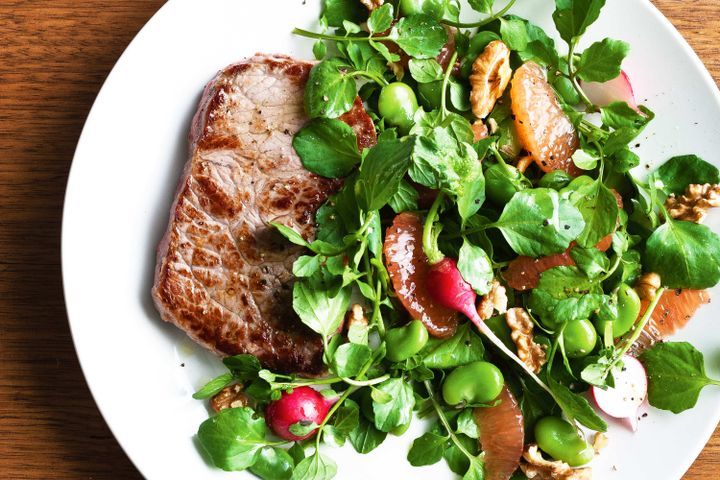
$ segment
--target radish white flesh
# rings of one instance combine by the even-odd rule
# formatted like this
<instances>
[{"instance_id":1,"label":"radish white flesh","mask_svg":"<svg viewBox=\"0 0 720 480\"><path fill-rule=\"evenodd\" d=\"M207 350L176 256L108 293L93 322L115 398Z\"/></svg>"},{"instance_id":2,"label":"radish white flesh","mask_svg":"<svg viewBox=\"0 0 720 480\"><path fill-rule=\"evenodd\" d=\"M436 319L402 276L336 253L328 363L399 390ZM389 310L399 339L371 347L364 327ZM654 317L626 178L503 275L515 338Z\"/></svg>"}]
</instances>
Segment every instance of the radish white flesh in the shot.
<instances>
[{"instance_id":1,"label":"radish white flesh","mask_svg":"<svg viewBox=\"0 0 720 480\"><path fill-rule=\"evenodd\" d=\"M625 354L622 358L624 366L614 372L615 387L604 390L598 387L592 387L592 395L599 408L608 415L615 418L628 420L633 431L637 430L637 412L647 395L647 378L645 370L641 363L635 358Z\"/></svg>"},{"instance_id":2,"label":"radish white flesh","mask_svg":"<svg viewBox=\"0 0 720 480\"><path fill-rule=\"evenodd\" d=\"M624 101L631 107L637 110L637 105L630 79L623 70L620 75L614 79L604 83L594 82L582 82L581 85L584 92L592 103L601 107L606 106L613 102Z\"/></svg>"}]
</instances>

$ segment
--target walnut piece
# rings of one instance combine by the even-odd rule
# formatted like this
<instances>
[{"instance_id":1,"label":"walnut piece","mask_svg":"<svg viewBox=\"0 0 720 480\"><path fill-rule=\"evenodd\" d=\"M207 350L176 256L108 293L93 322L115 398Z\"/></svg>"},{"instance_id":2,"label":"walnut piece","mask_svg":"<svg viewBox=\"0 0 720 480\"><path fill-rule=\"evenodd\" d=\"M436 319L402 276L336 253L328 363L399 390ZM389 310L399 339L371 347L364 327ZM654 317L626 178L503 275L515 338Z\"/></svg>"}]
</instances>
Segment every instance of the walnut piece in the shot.
<instances>
[{"instance_id":1,"label":"walnut piece","mask_svg":"<svg viewBox=\"0 0 720 480\"><path fill-rule=\"evenodd\" d=\"M501 285L498 281L494 279L489 292L483 296L477 309L479 315L482 320L487 320L493 316L494 311L496 311L500 314L507 312L507 305L508 301L505 287Z\"/></svg>"},{"instance_id":2,"label":"walnut piece","mask_svg":"<svg viewBox=\"0 0 720 480\"><path fill-rule=\"evenodd\" d=\"M474 136L474 141L477 142L482 139L487 138L489 135L488 127L480 120L476 120L471 126Z\"/></svg>"},{"instance_id":3,"label":"walnut piece","mask_svg":"<svg viewBox=\"0 0 720 480\"><path fill-rule=\"evenodd\" d=\"M592 480L592 471L590 467L574 469L567 464L561 461L549 461L543 458L536 444L529 444L526 447L520 467L524 474L531 480Z\"/></svg>"},{"instance_id":4,"label":"walnut piece","mask_svg":"<svg viewBox=\"0 0 720 480\"><path fill-rule=\"evenodd\" d=\"M544 347L534 342L533 333L534 326L530 315L522 308L510 308L506 314L506 322L511 330L511 337L516 346L518 352L518 356L533 372L538 373L546 361L546 353Z\"/></svg>"},{"instance_id":5,"label":"walnut piece","mask_svg":"<svg viewBox=\"0 0 720 480\"><path fill-rule=\"evenodd\" d=\"M235 384L226 387L213 397L210 402L211 408L216 412L229 408L237 408L246 406L248 403L248 398L243 392L243 386L239 384Z\"/></svg>"},{"instance_id":6,"label":"walnut piece","mask_svg":"<svg viewBox=\"0 0 720 480\"><path fill-rule=\"evenodd\" d=\"M347 318L347 326L348 330L352 325L368 326L368 321L364 314L364 310L362 305L356 303L352 305L351 309L348 313Z\"/></svg>"},{"instance_id":7,"label":"walnut piece","mask_svg":"<svg viewBox=\"0 0 720 480\"><path fill-rule=\"evenodd\" d=\"M592 445L595 452L598 453L608 446L609 440L607 434L601 432L597 432L594 437Z\"/></svg>"},{"instance_id":8,"label":"walnut piece","mask_svg":"<svg viewBox=\"0 0 720 480\"><path fill-rule=\"evenodd\" d=\"M510 50L501 40L496 40L489 43L484 50L474 61L472 67L472 73L469 78L471 89L470 101L473 113L478 119L484 119L492 110L496 102L500 98L510 82L512 75L512 70L510 66Z\"/></svg>"},{"instance_id":9,"label":"walnut piece","mask_svg":"<svg viewBox=\"0 0 720 480\"><path fill-rule=\"evenodd\" d=\"M661 286L661 277L656 273L651 272L642 275L636 282L635 289L642 300L652 300L655 296L656 292Z\"/></svg>"},{"instance_id":10,"label":"walnut piece","mask_svg":"<svg viewBox=\"0 0 720 480\"><path fill-rule=\"evenodd\" d=\"M370 11L371 11L383 5L384 1L385 0L360 0L360 4L361 3Z\"/></svg>"},{"instance_id":11,"label":"walnut piece","mask_svg":"<svg viewBox=\"0 0 720 480\"><path fill-rule=\"evenodd\" d=\"M720 206L720 184L690 184L686 189L685 193L678 198L673 194L668 197L665 203L665 207L672 218L697 223L701 223L707 215L709 208Z\"/></svg>"}]
</instances>

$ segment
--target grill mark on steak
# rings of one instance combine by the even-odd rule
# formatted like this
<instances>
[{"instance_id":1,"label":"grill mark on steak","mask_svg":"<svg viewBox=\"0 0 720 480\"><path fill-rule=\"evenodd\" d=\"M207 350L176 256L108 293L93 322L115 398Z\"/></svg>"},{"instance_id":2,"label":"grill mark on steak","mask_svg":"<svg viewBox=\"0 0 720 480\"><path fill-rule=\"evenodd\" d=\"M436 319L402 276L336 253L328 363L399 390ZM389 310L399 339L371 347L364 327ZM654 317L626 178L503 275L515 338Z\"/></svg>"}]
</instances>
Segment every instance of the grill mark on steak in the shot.
<instances>
[{"instance_id":1,"label":"grill mark on steak","mask_svg":"<svg viewBox=\"0 0 720 480\"><path fill-rule=\"evenodd\" d=\"M292 146L293 136L307 120L304 112L303 89L313 64L281 55L259 55L224 69L206 86L190 132L191 155L179 184L167 232L159 245L153 297L163 320L174 323L197 342L221 355L249 353L257 356L265 367L281 372L316 373L322 371L322 343L319 337L301 323L292 309L292 264L304 250L288 242L267 224L273 220L297 229L307 241L314 239L314 212L342 185L341 181L317 176L305 170ZM340 117L356 131L359 147L371 147L376 141L375 127L358 98L351 111Z\"/></svg>"}]
</instances>

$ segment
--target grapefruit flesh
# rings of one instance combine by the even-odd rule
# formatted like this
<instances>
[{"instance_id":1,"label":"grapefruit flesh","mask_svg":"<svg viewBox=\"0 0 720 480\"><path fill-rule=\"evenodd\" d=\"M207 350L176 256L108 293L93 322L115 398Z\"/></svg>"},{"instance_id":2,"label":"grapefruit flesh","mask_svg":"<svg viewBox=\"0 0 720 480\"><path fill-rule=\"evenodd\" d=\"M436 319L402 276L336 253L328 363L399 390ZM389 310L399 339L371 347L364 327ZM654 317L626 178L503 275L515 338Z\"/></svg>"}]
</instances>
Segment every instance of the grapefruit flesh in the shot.
<instances>
[{"instance_id":1,"label":"grapefruit flesh","mask_svg":"<svg viewBox=\"0 0 720 480\"><path fill-rule=\"evenodd\" d=\"M421 217L413 213L405 212L396 216L392 225L387 230L384 245L384 251L387 269L396 294L398 298L413 319L421 320L431 335L443 338L453 336L458 326L459 316L456 312L435 303L425 287L427 274L431 268L427 258L422 249L422 235L423 223Z\"/></svg>"},{"instance_id":2,"label":"grapefruit flesh","mask_svg":"<svg viewBox=\"0 0 720 480\"><path fill-rule=\"evenodd\" d=\"M475 419L479 427L480 434L479 441L485 457L486 480L508 480L518 467L524 448L524 421L522 413L515 398L506 386L498 398L499 404L492 407L479 407L474 410Z\"/></svg>"},{"instance_id":3,"label":"grapefruit flesh","mask_svg":"<svg viewBox=\"0 0 720 480\"><path fill-rule=\"evenodd\" d=\"M511 83L511 107L515 124L520 142L529 153L542 171L563 170L574 176L578 176L583 172L576 167L571 158L579 145L578 136L570 120L561 108L554 91L546 79L544 69L532 62L527 62L516 70Z\"/></svg>"},{"instance_id":4,"label":"grapefruit flesh","mask_svg":"<svg viewBox=\"0 0 720 480\"><path fill-rule=\"evenodd\" d=\"M664 292L650 319L638 338L629 351L631 355L636 356L656 343L672 335L685 326L700 307L710 302L710 293L706 290L676 289L678 290L668 290ZM644 314L649 304L648 300L643 300L640 316Z\"/></svg>"}]
</instances>

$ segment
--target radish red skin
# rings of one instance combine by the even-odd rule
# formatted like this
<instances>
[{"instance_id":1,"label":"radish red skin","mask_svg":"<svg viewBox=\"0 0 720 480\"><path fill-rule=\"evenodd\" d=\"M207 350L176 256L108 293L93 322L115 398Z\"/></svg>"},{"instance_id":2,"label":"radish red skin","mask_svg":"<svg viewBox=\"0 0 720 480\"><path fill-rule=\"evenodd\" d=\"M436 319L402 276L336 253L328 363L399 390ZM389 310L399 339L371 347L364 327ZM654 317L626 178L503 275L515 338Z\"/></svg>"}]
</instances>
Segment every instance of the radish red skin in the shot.
<instances>
[{"instance_id":1,"label":"radish red skin","mask_svg":"<svg viewBox=\"0 0 720 480\"><path fill-rule=\"evenodd\" d=\"M450 258L446 257L439 262L431 266L426 278L426 289L435 300L444 307L458 311L473 319L477 314L475 308L475 303L477 296L469 283L465 281L457 267L456 261Z\"/></svg>"},{"instance_id":2,"label":"radish red skin","mask_svg":"<svg viewBox=\"0 0 720 480\"><path fill-rule=\"evenodd\" d=\"M316 434L317 428L304 436L298 436L290 433L290 426L299 422L321 424L326 417L333 403L315 390L306 386L292 389L292 393L283 392L280 399L272 402L265 408L266 420L273 432L281 438L290 441L297 441L306 439Z\"/></svg>"}]
</instances>

